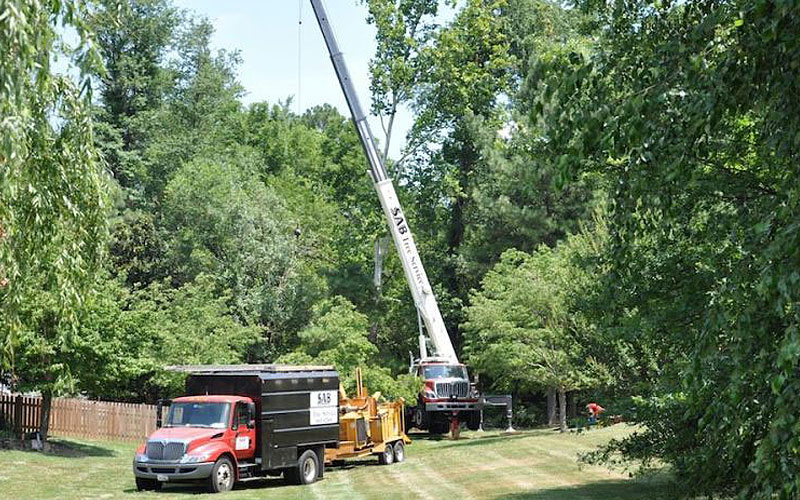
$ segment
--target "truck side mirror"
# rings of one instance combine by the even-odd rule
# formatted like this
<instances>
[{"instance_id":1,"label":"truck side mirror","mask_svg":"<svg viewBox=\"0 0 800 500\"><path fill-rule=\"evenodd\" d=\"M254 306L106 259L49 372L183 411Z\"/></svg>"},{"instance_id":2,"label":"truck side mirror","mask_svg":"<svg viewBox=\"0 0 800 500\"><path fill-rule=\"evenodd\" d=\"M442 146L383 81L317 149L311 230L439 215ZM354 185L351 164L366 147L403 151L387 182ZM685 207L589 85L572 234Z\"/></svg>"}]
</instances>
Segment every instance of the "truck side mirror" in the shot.
<instances>
[{"instance_id":1,"label":"truck side mirror","mask_svg":"<svg viewBox=\"0 0 800 500\"><path fill-rule=\"evenodd\" d=\"M255 403L250 402L252 403L248 403L248 428L252 428L251 429L255 428L256 424L255 420L256 418L256 410Z\"/></svg>"},{"instance_id":2,"label":"truck side mirror","mask_svg":"<svg viewBox=\"0 0 800 500\"><path fill-rule=\"evenodd\" d=\"M158 399L156 403L156 428L161 428L163 424L163 407L171 405L172 399Z\"/></svg>"}]
</instances>

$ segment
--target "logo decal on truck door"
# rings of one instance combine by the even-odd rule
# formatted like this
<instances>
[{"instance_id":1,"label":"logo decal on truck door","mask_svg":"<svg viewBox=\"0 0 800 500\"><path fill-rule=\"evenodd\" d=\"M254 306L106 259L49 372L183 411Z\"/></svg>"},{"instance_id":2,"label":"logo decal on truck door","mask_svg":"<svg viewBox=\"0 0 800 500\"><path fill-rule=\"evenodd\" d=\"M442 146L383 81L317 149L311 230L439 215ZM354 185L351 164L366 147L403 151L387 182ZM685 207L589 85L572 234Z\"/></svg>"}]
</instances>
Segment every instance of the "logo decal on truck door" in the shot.
<instances>
[{"instance_id":1,"label":"logo decal on truck door","mask_svg":"<svg viewBox=\"0 0 800 500\"><path fill-rule=\"evenodd\" d=\"M246 436L236 437L235 448L235 450L245 450L249 449L250 445L250 437Z\"/></svg>"}]
</instances>

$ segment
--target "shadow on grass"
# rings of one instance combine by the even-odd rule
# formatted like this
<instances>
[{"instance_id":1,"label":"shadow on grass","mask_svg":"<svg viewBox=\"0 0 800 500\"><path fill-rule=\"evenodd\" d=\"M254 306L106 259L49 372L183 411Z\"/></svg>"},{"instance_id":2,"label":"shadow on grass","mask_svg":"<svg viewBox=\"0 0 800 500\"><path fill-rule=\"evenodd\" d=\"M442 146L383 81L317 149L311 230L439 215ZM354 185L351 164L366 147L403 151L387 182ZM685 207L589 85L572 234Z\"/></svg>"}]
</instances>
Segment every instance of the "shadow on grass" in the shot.
<instances>
[{"instance_id":1,"label":"shadow on grass","mask_svg":"<svg viewBox=\"0 0 800 500\"><path fill-rule=\"evenodd\" d=\"M243 482L239 482L234 485L233 491L266 490L276 488L287 488L298 485L289 482L285 479L281 477L267 477L259 479ZM195 495L208 493L208 490L203 480L191 482L181 482L165 483L160 490L161 493ZM137 493L137 488L129 488L122 490L124 493ZM324 482L326 477L318 481ZM293 497L287 493L287 497Z\"/></svg>"},{"instance_id":2,"label":"shadow on grass","mask_svg":"<svg viewBox=\"0 0 800 500\"><path fill-rule=\"evenodd\" d=\"M44 451L32 449L30 440L23 440L6 438L3 442L0 442L0 451L18 451L41 454L46 456L67 457L72 458L95 457L112 457L117 455L114 450L106 447L83 443L60 438L51 438L46 441Z\"/></svg>"},{"instance_id":3,"label":"shadow on grass","mask_svg":"<svg viewBox=\"0 0 800 500\"><path fill-rule=\"evenodd\" d=\"M513 434L507 434L493 435L482 437L471 436L467 438L461 438L457 440L443 439L449 442L440 446L436 449L443 449L455 447L475 446L523 438L532 436L528 433L515 433Z\"/></svg>"},{"instance_id":4,"label":"shadow on grass","mask_svg":"<svg viewBox=\"0 0 800 500\"><path fill-rule=\"evenodd\" d=\"M440 441L447 438L447 436L442 434L430 434L426 432L422 431L416 431L410 432L410 430L407 434L412 441L416 440L425 441Z\"/></svg>"},{"instance_id":5,"label":"shadow on grass","mask_svg":"<svg viewBox=\"0 0 800 500\"><path fill-rule=\"evenodd\" d=\"M665 500L681 497L674 483L664 476L657 477L598 481L574 486L559 487L522 492L496 497L499 500L571 500L575 499L596 500L638 500L642 499L655 500Z\"/></svg>"},{"instance_id":6,"label":"shadow on grass","mask_svg":"<svg viewBox=\"0 0 800 500\"><path fill-rule=\"evenodd\" d=\"M326 471L337 470L345 471L356 468L369 467L375 466L386 467L379 462L378 457L361 457L363 458L349 459L341 461L337 461L332 464L328 464L324 467Z\"/></svg>"},{"instance_id":7,"label":"shadow on grass","mask_svg":"<svg viewBox=\"0 0 800 500\"><path fill-rule=\"evenodd\" d=\"M47 444L48 448L44 453L45 455L69 457L73 458L92 457L112 457L116 455L114 450L100 446L72 441L64 439L54 439L50 438Z\"/></svg>"}]
</instances>

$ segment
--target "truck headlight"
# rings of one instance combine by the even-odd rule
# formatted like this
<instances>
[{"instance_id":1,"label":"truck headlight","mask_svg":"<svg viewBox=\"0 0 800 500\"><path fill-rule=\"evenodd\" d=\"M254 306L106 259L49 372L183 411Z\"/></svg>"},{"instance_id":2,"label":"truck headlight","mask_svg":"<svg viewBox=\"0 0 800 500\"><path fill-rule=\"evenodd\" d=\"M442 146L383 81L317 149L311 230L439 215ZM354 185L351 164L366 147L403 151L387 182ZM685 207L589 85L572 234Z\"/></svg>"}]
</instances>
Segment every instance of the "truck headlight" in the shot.
<instances>
[{"instance_id":1,"label":"truck headlight","mask_svg":"<svg viewBox=\"0 0 800 500\"><path fill-rule=\"evenodd\" d=\"M202 453L197 455L193 455L187 454L182 457L180 461L182 463L194 463L203 462L209 459L211 453Z\"/></svg>"},{"instance_id":2,"label":"truck headlight","mask_svg":"<svg viewBox=\"0 0 800 500\"><path fill-rule=\"evenodd\" d=\"M148 458L146 454L141 454L137 453L135 456L135 461L138 462L147 462L148 460Z\"/></svg>"}]
</instances>

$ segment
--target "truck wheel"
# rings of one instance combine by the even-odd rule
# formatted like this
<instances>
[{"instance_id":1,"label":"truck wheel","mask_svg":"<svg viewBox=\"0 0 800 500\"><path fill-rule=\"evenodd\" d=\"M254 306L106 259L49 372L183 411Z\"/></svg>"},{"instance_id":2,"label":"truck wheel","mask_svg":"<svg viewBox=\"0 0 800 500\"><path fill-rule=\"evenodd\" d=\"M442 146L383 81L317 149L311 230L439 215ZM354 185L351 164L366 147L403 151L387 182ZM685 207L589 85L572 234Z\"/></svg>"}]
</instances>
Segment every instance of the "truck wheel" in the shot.
<instances>
[{"instance_id":1,"label":"truck wheel","mask_svg":"<svg viewBox=\"0 0 800 500\"><path fill-rule=\"evenodd\" d=\"M306 450L299 458L297 467L286 470L286 477L291 483L305 485L314 483L318 477L319 469L319 463L317 455L313 450Z\"/></svg>"},{"instance_id":2,"label":"truck wheel","mask_svg":"<svg viewBox=\"0 0 800 500\"><path fill-rule=\"evenodd\" d=\"M158 491L161 489L162 483L152 479L140 478L135 478L136 486L138 491Z\"/></svg>"},{"instance_id":3,"label":"truck wheel","mask_svg":"<svg viewBox=\"0 0 800 500\"><path fill-rule=\"evenodd\" d=\"M401 440L395 443L393 447L394 457L395 462L399 463L404 461L405 457L404 442Z\"/></svg>"},{"instance_id":4,"label":"truck wheel","mask_svg":"<svg viewBox=\"0 0 800 500\"><path fill-rule=\"evenodd\" d=\"M447 433L449 431L449 427L448 422L434 421L429 423L429 434L435 435L439 435Z\"/></svg>"},{"instance_id":5,"label":"truck wheel","mask_svg":"<svg viewBox=\"0 0 800 500\"><path fill-rule=\"evenodd\" d=\"M383 452L379 454L379 463L382 465L391 465L394 461L395 456L393 446L391 443L386 444Z\"/></svg>"},{"instance_id":6,"label":"truck wheel","mask_svg":"<svg viewBox=\"0 0 800 500\"><path fill-rule=\"evenodd\" d=\"M468 416L467 425L468 429L472 431L477 431L480 427L480 411L474 411Z\"/></svg>"},{"instance_id":7,"label":"truck wheel","mask_svg":"<svg viewBox=\"0 0 800 500\"><path fill-rule=\"evenodd\" d=\"M208 491L212 493L224 492L232 489L235 481L235 472L231 460L226 457L221 457L216 461L214 466L208 479Z\"/></svg>"},{"instance_id":8,"label":"truck wheel","mask_svg":"<svg viewBox=\"0 0 800 500\"><path fill-rule=\"evenodd\" d=\"M424 418L422 412L418 410L413 410L411 421L412 423L410 427L415 427L420 430L424 430L426 427L426 423Z\"/></svg>"}]
</instances>

